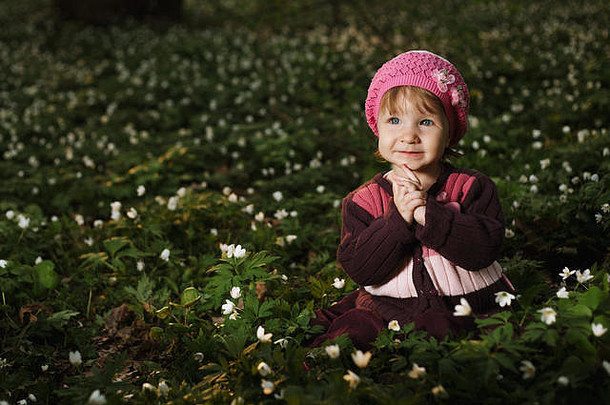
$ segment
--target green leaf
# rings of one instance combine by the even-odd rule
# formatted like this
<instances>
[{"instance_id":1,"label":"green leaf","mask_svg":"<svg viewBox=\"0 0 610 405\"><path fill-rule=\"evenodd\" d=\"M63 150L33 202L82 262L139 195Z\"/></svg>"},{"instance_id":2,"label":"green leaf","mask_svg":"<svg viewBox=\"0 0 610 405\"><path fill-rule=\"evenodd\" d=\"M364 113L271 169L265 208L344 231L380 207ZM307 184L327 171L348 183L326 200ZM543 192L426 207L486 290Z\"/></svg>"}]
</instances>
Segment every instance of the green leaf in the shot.
<instances>
[{"instance_id":1,"label":"green leaf","mask_svg":"<svg viewBox=\"0 0 610 405\"><path fill-rule=\"evenodd\" d=\"M507 355L503 353L494 353L493 355L492 353L492 358L501 366L514 372L518 372L516 368L512 359Z\"/></svg>"},{"instance_id":2,"label":"green leaf","mask_svg":"<svg viewBox=\"0 0 610 405\"><path fill-rule=\"evenodd\" d=\"M62 311L56 312L50 315L47 320L52 326L58 329L62 329L69 321L73 317L80 314L80 312L68 310L64 310Z\"/></svg>"},{"instance_id":3,"label":"green leaf","mask_svg":"<svg viewBox=\"0 0 610 405\"><path fill-rule=\"evenodd\" d=\"M507 323L510 318L512 314L510 311L504 311L483 319L474 319L479 328L487 326L496 325L502 325Z\"/></svg>"},{"instance_id":4,"label":"green leaf","mask_svg":"<svg viewBox=\"0 0 610 405\"><path fill-rule=\"evenodd\" d=\"M131 243L128 238L120 236L118 237L113 237L104 241L103 242L104 248L109 252L110 256L114 258L117 252L124 247Z\"/></svg>"},{"instance_id":5,"label":"green leaf","mask_svg":"<svg viewBox=\"0 0 610 405\"><path fill-rule=\"evenodd\" d=\"M55 266L53 262L46 260L34 265L34 270L39 281L41 285L48 289L52 289L56 287L59 283L59 278L58 274L54 270Z\"/></svg>"},{"instance_id":6,"label":"green leaf","mask_svg":"<svg viewBox=\"0 0 610 405\"><path fill-rule=\"evenodd\" d=\"M587 336L578 330L571 329L567 331L566 336L567 341L575 347L579 351L574 354L578 354L583 357L595 357L596 353L596 350L589 340Z\"/></svg>"},{"instance_id":7,"label":"green leaf","mask_svg":"<svg viewBox=\"0 0 610 405\"><path fill-rule=\"evenodd\" d=\"M592 317L592 313L591 309L587 306L580 304L578 304L568 308L565 313L564 316L568 318L577 318L584 319L588 321Z\"/></svg>"},{"instance_id":8,"label":"green leaf","mask_svg":"<svg viewBox=\"0 0 610 405\"><path fill-rule=\"evenodd\" d=\"M457 371L456 367L455 362L448 358L443 358L438 361L438 365L439 373L442 378L450 378L456 375L457 375Z\"/></svg>"},{"instance_id":9,"label":"green leaf","mask_svg":"<svg viewBox=\"0 0 610 405\"><path fill-rule=\"evenodd\" d=\"M182 306L183 304L186 308L193 305L202 298L201 297L201 296L197 290L193 287L188 287L182 292L180 301Z\"/></svg>"},{"instance_id":10,"label":"green leaf","mask_svg":"<svg viewBox=\"0 0 610 405\"><path fill-rule=\"evenodd\" d=\"M116 256L117 259L123 257L127 257L138 258L144 256L144 254L137 249L130 247L131 248L124 249L119 252Z\"/></svg>"},{"instance_id":11,"label":"green leaf","mask_svg":"<svg viewBox=\"0 0 610 405\"><path fill-rule=\"evenodd\" d=\"M559 335L556 329L547 329L543 335L543 340L548 346L555 347L559 338Z\"/></svg>"},{"instance_id":12,"label":"green leaf","mask_svg":"<svg viewBox=\"0 0 610 405\"><path fill-rule=\"evenodd\" d=\"M593 286L589 288L590 289L578 297L578 302L586 306L592 310L595 310L599 304L608 298L608 293L603 291L597 286Z\"/></svg>"}]
</instances>

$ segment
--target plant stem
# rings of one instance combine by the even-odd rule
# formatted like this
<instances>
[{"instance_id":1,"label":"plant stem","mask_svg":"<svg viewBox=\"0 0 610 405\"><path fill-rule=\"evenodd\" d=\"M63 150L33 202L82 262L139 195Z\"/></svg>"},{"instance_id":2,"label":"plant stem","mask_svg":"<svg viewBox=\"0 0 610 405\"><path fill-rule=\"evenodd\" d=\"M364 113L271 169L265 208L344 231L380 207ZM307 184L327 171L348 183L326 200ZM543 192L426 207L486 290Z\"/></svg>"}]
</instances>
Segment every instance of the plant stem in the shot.
<instances>
[{"instance_id":1,"label":"plant stem","mask_svg":"<svg viewBox=\"0 0 610 405\"><path fill-rule=\"evenodd\" d=\"M90 288L86 312L86 318L89 318L90 308L91 310L92 292L92 288Z\"/></svg>"}]
</instances>

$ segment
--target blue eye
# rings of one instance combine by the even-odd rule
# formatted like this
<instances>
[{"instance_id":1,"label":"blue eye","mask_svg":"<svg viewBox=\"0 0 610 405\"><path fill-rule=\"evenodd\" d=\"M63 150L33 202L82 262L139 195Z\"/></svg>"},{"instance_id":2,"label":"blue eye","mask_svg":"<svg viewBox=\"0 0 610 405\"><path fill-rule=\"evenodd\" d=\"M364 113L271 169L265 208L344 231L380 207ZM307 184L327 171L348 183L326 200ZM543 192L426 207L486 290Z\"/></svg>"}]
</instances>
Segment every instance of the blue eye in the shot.
<instances>
[{"instance_id":1,"label":"blue eye","mask_svg":"<svg viewBox=\"0 0 610 405\"><path fill-rule=\"evenodd\" d=\"M432 120L428 119L425 119L421 121L420 124L424 126L431 126L433 124Z\"/></svg>"},{"instance_id":2,"label":"blue eye","mask_svg":"<svg viewBox=\"0 0 610 405\"><path fill-rule=\"evenodd\" d=\"M400 120L398 118L394 117L393 117L389 119L389 122L394 125L395 125L399 124Z\"/></svg>"}]
</instances>

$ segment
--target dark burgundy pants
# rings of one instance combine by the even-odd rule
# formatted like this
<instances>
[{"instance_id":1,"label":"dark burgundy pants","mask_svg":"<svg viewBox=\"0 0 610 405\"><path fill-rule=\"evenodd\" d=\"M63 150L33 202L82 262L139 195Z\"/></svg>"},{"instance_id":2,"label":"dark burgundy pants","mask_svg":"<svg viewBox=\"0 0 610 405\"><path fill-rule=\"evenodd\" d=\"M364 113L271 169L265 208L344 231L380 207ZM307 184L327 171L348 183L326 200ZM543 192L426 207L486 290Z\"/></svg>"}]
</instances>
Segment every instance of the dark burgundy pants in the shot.
<instances>
[{"instance_id":1,"label":"dark burgundy pants","mask_svg":"<svg viewBox=\"0 0 610 405\"><path fill-rule=\"evenodd\" d=\"M367 350L371 348L371 344L376 338L380 331L385 327L385 323L381 316L372 310L362 306L357 302L358 295L358 291L354 291L346 296L339 302L326 309L321 309L316 311L317 317L310 321L311 326L322 325L327 331L316 338L310 346L315 347L321 346L326 340L333 340L342 334L347 333L355 347L362 350Z\"/></svg>"},{"instance_id":2,"label":"dark burgundy pants","mask_svg":"<svg viewBox=\"0 0 610 405\"><path fill-rule=\"evenodd\" d=\"M375 311L371 309L370 295L356 290L346 296L339 302L326 309L316 310L316 318L311 319L310 326L320 325L324 327L326 331L314 340L310 347L319 347L327 340L332 340L347 332L355 347L362 350L368 350L380 331L386 327L388 321ZM448 310L441 305L432 305L418 315L400 320L401 325L413 321L416 329L425 330L431 336L439 340L443 339L450 333L456 334L465 331L477 331L473 316L456 317Z\"/></svg>"}]
</instances>

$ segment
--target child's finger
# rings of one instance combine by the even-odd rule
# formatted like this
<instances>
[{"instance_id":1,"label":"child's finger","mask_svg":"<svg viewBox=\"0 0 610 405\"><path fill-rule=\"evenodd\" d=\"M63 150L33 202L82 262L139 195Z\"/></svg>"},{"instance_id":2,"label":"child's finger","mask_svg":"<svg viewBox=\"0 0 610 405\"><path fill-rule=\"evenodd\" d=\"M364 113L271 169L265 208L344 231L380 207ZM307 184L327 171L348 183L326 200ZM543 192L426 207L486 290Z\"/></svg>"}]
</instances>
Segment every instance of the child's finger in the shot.
<instances>
[{"instance_id":1,"label":"child's finger","mask_svg":"<svg viewBox=\"0 0 610 405\"><path fill-rule=\"evenodd\" d=\"M419 187L421 188L421 182L413 171L409 169L406 165L402 165L404 166L400 166L401 171L404 173L406 178L407 178Z\"/></svg>"},{"instance_id":2,"label":"child's finger","mask_svg":"<svg viewBox=\"0 0 610 405\"><path fill-rule=\"evenodd\" d=\"M420 187L409 179L399 176L393 176L392 178L392 182L393 186L394 184L408 189L409 191L413 191L419 189Z\"/></svg>"},{"instance_id":3,"label":"child's finger","mask_svg":"<svg viewBox=\"0 0 610 405\"><path fill-rule=\"evenodd\" d=\"M413 199L422 199L425 201L427 198L427 194L425 191L419 190L415 190L411 191L405 195L405 198L410 200Z\"/></svg>"}]
</instances>

